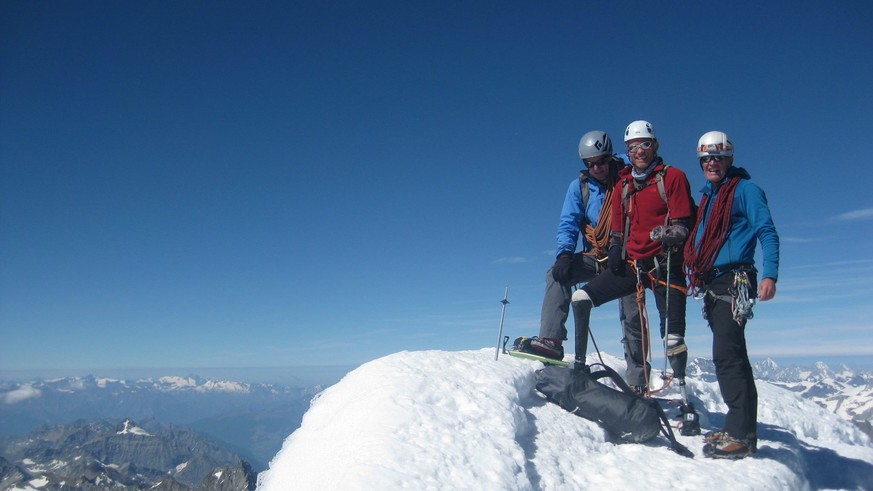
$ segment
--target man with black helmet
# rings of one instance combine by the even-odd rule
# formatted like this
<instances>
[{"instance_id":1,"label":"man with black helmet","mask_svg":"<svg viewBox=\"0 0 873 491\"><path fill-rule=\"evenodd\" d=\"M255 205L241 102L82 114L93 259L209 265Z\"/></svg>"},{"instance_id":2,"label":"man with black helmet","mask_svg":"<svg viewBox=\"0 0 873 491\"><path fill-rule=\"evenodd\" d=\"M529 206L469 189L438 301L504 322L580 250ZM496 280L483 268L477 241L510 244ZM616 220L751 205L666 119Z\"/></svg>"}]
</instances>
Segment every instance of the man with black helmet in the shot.
<instances>
[{"instance_id":1,"label":"man with black helmet","mask_svg":"<svg viewBox=\"0 0 873 491\"><path fill-rule=\"evenodd\" d=\"M547 273L539 336L531 339L530 345L531 351L549 358L561 360L564 355L563 340L567 339L566 321L569 313L572 286L591 279L604 270L609 239L612 197L618 171L626 164L613 154L612 141L604 131L590 131L581 138L579 144L579 155L586 167L580 174L580 178L571 182L564 201L557 236L557 257L554 265ZM574 316L576 343L576 366L584 366L589 332L590 305L575 305ZM623 325L639 325L638 312L634 296L630 294L622 301L620 315ZM644 377L642 364L646 361L640 356L638 361L628 363L628 383L635 384ZM576 250L581 236L582 243L580 253Z\"/></svg>"},{"instance_id":2,"label":"man with black helmet","mask_svg":"<svg viewBox=\"0 0 873 491\"><path fill-rule=\"evenodd\" d=\"M713 458L741 459L756 451L757 393L744 335L746 321L752 317L752 309L755 299L766 301L775 297L779 258L779 238L772 220L764 191L750 181L750 176L744 168L734 166L734 145L723 131L709 131L698 140L697 154L706 182L697 219L685 248L685 266L693 293L704 296L704 313L713 334L713 356L719 388L728 410L722 430L710 432L705 438L704 455ZM760 284L754 262L756 242L760 242L763 250L763 267Z\"/></svg>"}]
</instances>

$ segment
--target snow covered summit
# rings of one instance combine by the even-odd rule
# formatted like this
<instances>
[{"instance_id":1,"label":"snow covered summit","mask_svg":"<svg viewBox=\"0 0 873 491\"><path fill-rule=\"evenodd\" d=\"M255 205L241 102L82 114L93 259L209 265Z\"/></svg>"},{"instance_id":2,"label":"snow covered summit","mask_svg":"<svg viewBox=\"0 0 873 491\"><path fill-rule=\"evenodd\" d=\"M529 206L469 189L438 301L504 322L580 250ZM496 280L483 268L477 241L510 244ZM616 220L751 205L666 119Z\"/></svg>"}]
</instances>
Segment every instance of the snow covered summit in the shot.
<instances>
[{"instance_id":1,"label":"snow covered summit","mask_svg":"<svg viewBox=\"0 0 873 491\"><path fill-rule=\"evenodd\" d=\"M305 416L300 428L290 435L259 480L258 490L370 490L374 489L497 490L634 489L731 489L736 490L873 489L873 447L868 437L850 423L784 389L759 380L759 452L742 461L718 461L702 457L703 437L676 437L696 455L692 460L671 452L662 436L642 444L617 444L596 424L576 416L550 403L535 391L535 372L542 364L501 355L495 362L493 348L476 351L447 352L443 351L401 352L364 364L318 396ZM726 411L715 383L695 377L688 380L691 397L699 411L703 430L720 428ZM604 354L605 362L622 372L624 362ZM677 408L664 407L672 417Z\"/></svg>"}]
</instances>

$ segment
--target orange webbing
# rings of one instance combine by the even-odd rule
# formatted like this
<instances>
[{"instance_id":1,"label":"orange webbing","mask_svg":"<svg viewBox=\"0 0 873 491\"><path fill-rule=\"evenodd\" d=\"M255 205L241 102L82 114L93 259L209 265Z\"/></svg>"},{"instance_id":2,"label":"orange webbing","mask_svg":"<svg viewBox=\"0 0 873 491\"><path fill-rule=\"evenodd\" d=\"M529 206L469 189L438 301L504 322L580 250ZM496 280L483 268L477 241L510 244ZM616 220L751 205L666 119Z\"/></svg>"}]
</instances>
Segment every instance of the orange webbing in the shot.
<instances>
[{"instance_id":1,"label":"orange webbing","mask_svg":"<svg viewBox=\"0 0 873 491\"><path fill-rule=\"evenodd\" d=\"M683 293L683 295L687 295L688 288L677 285L669 284L665 281L659 280L650 272L646 273L652 282L659 284L663 286L668 286L677 290Z\"/></svg>"}]
</instances>

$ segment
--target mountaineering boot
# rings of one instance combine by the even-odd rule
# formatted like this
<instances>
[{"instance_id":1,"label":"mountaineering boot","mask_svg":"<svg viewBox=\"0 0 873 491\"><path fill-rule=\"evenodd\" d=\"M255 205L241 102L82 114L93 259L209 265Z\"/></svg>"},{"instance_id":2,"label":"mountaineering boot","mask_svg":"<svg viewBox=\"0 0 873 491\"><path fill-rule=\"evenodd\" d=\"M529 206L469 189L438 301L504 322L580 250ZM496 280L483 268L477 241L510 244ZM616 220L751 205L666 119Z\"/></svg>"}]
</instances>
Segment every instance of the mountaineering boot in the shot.
<instances>
[{"instance_id":1,"label":"mountaineering boot","mask_svg":"<svg viewBox=\"0 0 873 491\"><path fill-rule=\"evenodd\" d=\"M549 338L541 338L535 337L530 339L530 352L552 359L562 361L564 356L564 350L562 346L562 342L563 341Z\"/></svg>"},{"instance_id":2,"label":"mountaineering boot","mask_svg":"<svg viewBox=\"0 0 873 491\"><path fill-rule=\"evenodd\" d=\"M588 339L589 335L589 329L590 313L593 305L589 302L586 301L582 302L572 302L575 328L575 361L577 365L583 365L586 363Z\"/></svg>"},{"instance_id":3,"label":"mountaineering boot","mask_svg":"<svg viewBox=\"0 0 873 491\"><path fill-rule=\"evenodd\" d=\"M746 441L750 449L751 453L756 453L758 449L757 448L757 437L753 435L752 434Z\"/></svg>"},{"instance_id":4,"label":"mountaineering boot","mask_svg":"<svg viewBox=\"0 0 873 491\"><path fill-rule=\"evenodd\" d=\"M684 337L674 334L668 334L666 343L666 353L672 369L674 378L684 379L686 374L686 368L688 356L687 350L687 346L684 342Z\"/></svg>"},{"instance_id":5,"label":"mountaineering boot","mask_svg":"<svg viewBox=\"0 0 873 491\"><path fill-rule=\"evenodd\" d=\"M736 439L725 432L716 432L721 435L718 439L711 438L713 441L704 445L703 450L704 455L709 458L737 460L749 456L753 451L748 441Z\"/></svg>"},{"instance_id":6,"label":"mountaineering boot","mask_svg":"<svg viewBox=\"0 0 873 491\"><path fill-rule=\"evenodd\" d=\"M723 430L711 430L704 434L703 440L705 444L715 444L725 437L729 437L728 433ZM757 452L757 436L751 435L746 441L751 453Z\"/></svg>"},{"instance_id":7,"label":"mountaineering boot","mask_svg":"<svg viewBox=\"0 0 873 491\"><path fill-rule=\"evenodd\" d=\"M705 444L712 444L717 442L725 436L726 432L719 430L712 430L704 434L703 440Z\"/></svg>"}]
</instances>

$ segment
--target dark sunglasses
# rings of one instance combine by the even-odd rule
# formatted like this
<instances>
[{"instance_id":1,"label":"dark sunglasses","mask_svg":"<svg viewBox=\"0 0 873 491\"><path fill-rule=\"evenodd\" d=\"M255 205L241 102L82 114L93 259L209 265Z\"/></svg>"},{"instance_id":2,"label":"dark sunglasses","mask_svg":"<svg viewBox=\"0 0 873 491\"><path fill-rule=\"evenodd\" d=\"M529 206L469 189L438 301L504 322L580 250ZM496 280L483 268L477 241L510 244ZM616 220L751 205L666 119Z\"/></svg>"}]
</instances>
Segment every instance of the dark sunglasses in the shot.
<instances>
[{"instance_id":1,"label":"dark sunglasses","mask_svg":"<svg viewBox=\"0 0 873 491\"><path fill-rule=\"evenodd\" d=\"M700 157L700 161L704 163L707 163L713 160L717 162L721 162L729 157L725 156L717 155L713 156L708 156Z\"/></svg>"},{"instance_id":2,"label":"dark sunglasses","mask_svg":"<svg viewBox=\"0 0 873 491\"><path fill-rule=\"evenodd\" d=\"M609 161L605 156L597 160L584 160L585 165L590 169L591 168L597 166L603 165L607 165Z\"/></svg>"}]
</instances>

